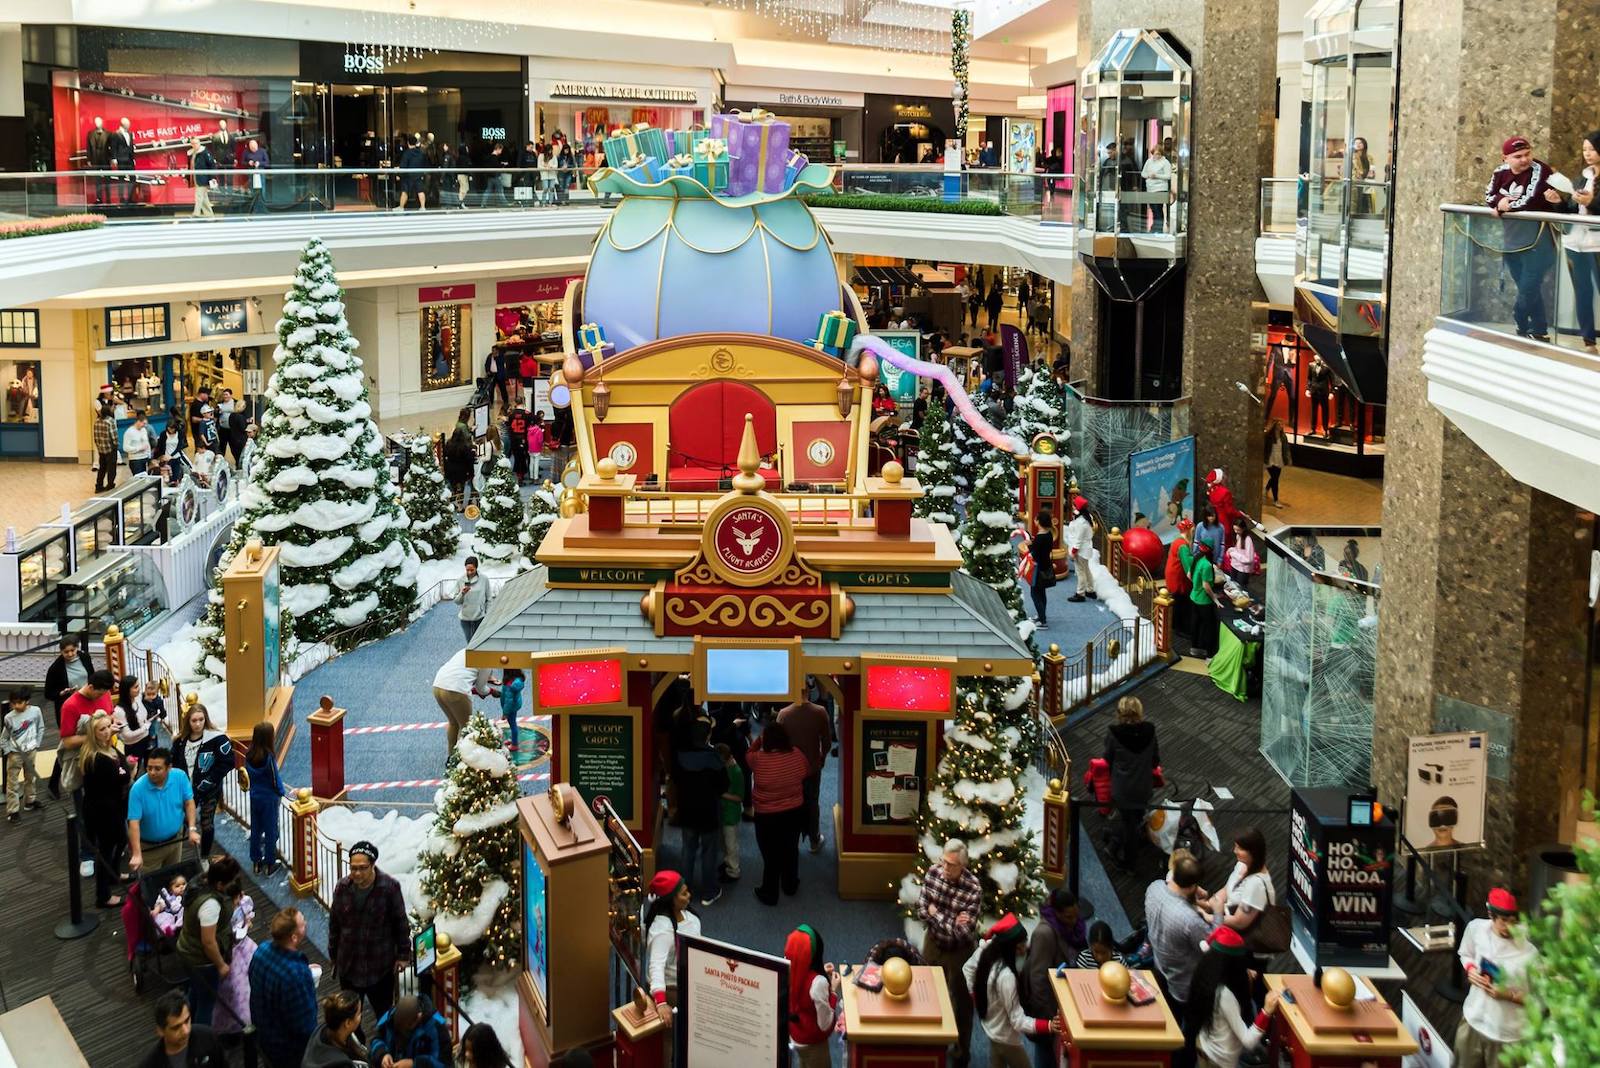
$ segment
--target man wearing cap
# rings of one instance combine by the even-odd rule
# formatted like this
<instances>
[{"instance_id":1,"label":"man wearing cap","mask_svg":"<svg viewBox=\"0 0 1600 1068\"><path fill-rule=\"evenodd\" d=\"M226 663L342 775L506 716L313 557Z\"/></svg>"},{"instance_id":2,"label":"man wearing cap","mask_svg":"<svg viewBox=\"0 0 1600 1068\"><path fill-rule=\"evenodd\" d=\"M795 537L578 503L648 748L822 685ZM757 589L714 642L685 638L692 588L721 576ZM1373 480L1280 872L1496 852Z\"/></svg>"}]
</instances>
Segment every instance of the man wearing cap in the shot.
<instances>
[{"instance_id":1,"label":"man wearing cap","mask_svg":"<svg viewBox=\"0 0 1600 1068\"><path fill-rule=\"evenodd\" d=\"M1066 528L1065 541L1072 562L1076 585L1073 595L1067 599L1072 602L1081 602L1088 598L1096 598L1090 560L1094 537L1093 524L1087 512L1089 501L1081 495L1073 498L1074 517Z\"/></svg>"},{"instance_id":2,"label":"man wearing cap","mask_svg":"<svg viewBox=\"0 0 1600 1068\"><path fill-rule=\"evenodd\" d=\"M1514 315L1518 335L1549 342L1548 313L1544 282L1557 257L1552 229L1541 221L1505 219L1503 263L1518 287ZM1533 157L1530 142L1522 136L1512 136L1502 144L1503 162L1492 174L1485 191L1485 203L1502 217L1525 211L1561 212L1571 209L1550 182L1556 171L1547 163Z\"/></svg>"},{"instance_id":3,"label":"man wearing cap","mask_svg":"<svg viewBox=\"0 0 1600 1068\"><path fill-rule=\"evenodd\" d=\"M393 1006L396 965L411 962L410 925L398 881L377 869L378 849L369 840L356 842L349 850L349 874L337 882L329 914L328 955L334 966L341 988L367 997L375 1017L382 1018Z\"/></svg>"},{"instance_id":4,"label":"man wearing cap","mask_svg":"<svg viewBox=\"0 0 1600 1068\"><path fill-rule=\"evenodd\" d=\"M1489 892L1487 900L1488 918L1472 920L1467 926L1457 951L1470 985L1454 1044L1457 1068L1498 1068L1504 1048L1522 1037L1526 1023L1526 973L1538 954L1522 933L1512 928L1519 910L1515 896L1505 889L1496 887Z\"/></svg>"}]
</instances>

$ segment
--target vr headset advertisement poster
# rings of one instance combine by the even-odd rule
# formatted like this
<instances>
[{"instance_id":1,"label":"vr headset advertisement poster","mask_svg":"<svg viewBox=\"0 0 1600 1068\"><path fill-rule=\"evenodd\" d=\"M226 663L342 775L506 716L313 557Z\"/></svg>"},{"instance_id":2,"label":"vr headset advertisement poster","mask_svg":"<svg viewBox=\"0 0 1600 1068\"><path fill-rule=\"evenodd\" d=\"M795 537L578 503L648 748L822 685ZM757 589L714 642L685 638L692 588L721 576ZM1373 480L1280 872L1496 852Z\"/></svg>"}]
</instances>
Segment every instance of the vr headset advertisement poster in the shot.
<instances>
[{"instance_id":1,"label":"vr headset advertisement poster","mask_svg":"<svg viewBox=\"0 0 1600 1068\"><path fill-rule=\"evenodd\" d=\"M1409 744L1404 830L1407 840L1420 851L1441 850L1479 846L1484 838L1484 809L1487 774L1488 738L1485 732L1461 732L1410 737Z\"/></svg>"}]
</instances>

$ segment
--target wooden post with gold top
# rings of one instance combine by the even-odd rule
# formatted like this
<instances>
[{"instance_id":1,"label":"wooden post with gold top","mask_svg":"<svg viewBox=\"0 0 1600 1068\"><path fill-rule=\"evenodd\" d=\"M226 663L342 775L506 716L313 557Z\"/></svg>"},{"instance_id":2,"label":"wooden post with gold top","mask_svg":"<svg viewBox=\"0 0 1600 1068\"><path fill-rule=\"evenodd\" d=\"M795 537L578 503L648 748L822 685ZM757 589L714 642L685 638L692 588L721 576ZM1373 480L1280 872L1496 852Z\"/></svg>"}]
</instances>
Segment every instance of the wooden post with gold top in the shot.
<instances>
[{"instance_id":1,"label":"wooden post with gold top","mask_svg":"<svg viewBox=\"0 0 1600 1068\"><path fill-rule=\"evenodd\" d=\"M1061 779L1052 777L1048 782L1043 801L1043 835L1041 857L1044 877L1051 886L1059 886L1066 879L1068 867L1069 831L1068 808L1070 801Z\"/></svg>"},{"instance_id":2,"label":"wooden post with gold top","mask_svg":"<svg viewBox=\"0 0 1600 1068\"><path fill-rule=\"evenodd\" d=\"M1063 1021L1062 1037L1066 1063L1070 1068L1171 1068L1173 1054L1185 1045L1182 1030L1164 999L1151 971L1131 972L1120 962L1110 961L1096 969L1060 969L1050 978ZM1128 996L1136 978L1143 991L1153 996L1153 1000L1138 1006Z\"/></svg>"},{"instance_id":3,"label":"wooden post with gold top","mask_svg":"<svg viewBox=\"0 0 1600 1068\"><path fill-rule=\"evenodd\" d=\"M636 476L631 474L619 474L616 462L607 456L597 462L595 476L581 476L577 489L588 501L589 529L591 533L614 533L623 530L625 502L634 490Z\"/></svg>"},{"instance_id":4,"label":"wooden post with gold top","mask_svg":"<svg viewBox=\"0 0 1600 1068\"><path fill-rule=\"evenodd\" d=\"M112 623L107 626L104 637L105 669L111 672L118 681L126 674L126 637L116 624Z\"/></svg>"},{"instance_id":5,"label":"wooden post with gold top","mask_svg":"<svg viewBox=\"0 0 1600 1068\"><path fill-rule=\"evenodd\" d=\"M311 730L311 774L313 795L325 803L337 802L345 796L346 790L345 780L343 722L347 710L334 707L332 698L324 694L319 700L319 708L306 718Z\"/></svg>"},{"instance_id":6,"label":"wooden post with gold top","mask_svg":"<svg viewBox=\"0 0 1600 1068\"><path fill-rule=\"evenodd\" d=\"M1151 623L1154 629L1156 651L1159 656L1168 659L1172 657L1172 609L1175 601L1166 587L1162 586L1153 600Z\"/></svg>"},{"instance_id":7,"label":"wooden post with gold top","mask_svg":"<svg viewBox=\"0 0 1600 1068\"><path fill-rule=\"evenodd\" d=\"M1126 586L1128 582L1128 577L1126 573L1126 556L1123 543L1124 536L1118 527L1112 527L1107 537L1108 554L1107 567L1120 584Z\"/></svg>"},{"instance_id":8,"label":"wooden post with gold top","mask_svg":"<svg viewBox=\"0 0 1600 1068\"><path fill-rule=\"evenodd\" d=\"M1331 967L1324 970L1320 990L1313 977L1300 974L1269 974L1265 978L1269 990L1279 991L1284 997L1269 1024L1269 1063L1277 1065L1285 1052L1293 1068L1398 1068L1419 1046L1367 977L1356 978L1343 968ZM1358 983L1371 997L1357 1000Z\"/></svg>"},{"instance_id":9,"label":"wooden post with gold top","mask_svg":"<svg viewBox=\"0 0 1600 1068\"><path fill-rule=\"evenodd\" d=\"M311 788L303 787L297 790L292 804L291 857L289 880L291 889L298 895L314 891L319 881L319 871L317 818L321 806L313 796Z\"/></svg>"},{"instance_id":10,"label":"wooden post with gold top","mask_svg":"<svg viewBox=\"0 0 1600 1068\"><path fill-rule=\"evenodd\" d=\"M237 744L248 741L257 722L268 721L274 726L280 751L287 751L294 725L289 715L293 688L281 679L279 594L280 590L279 546L263 546L259 539L251 538L235 556L221 578L224 613L225 660L227 667L228 735Z\"/></svg>"},{"instance_id":11,"label":"wooden post with gold top","mask_svg":"<svg viewBox=\"0 0 1600 1068\"><path fill-rule=\"evenodd\" d=\"M916 479L906 479L902 463L891 460L883 465L881 475L865 478L865 486L872 503L876 533L881 537L907 538L910 534L913 502L925 494ZM752 430L751 435L752 444L754 439Z\"/></svg>"},{"instance_id":12,"label":"wooden post with gold top","mask_svg":"<svg viewBox=\"0 0 1600 1068\"><path fill-rule=\"evenodd\" d=\"M944 973L937 967L912 966L900 958L892 958L881 966L882 991L873 992L857 985L852 977L846 977L840 988L845 1018L849 1068L945 1068L947 1049L959 1036Z\"/></svg>"},{"instance_id":13,"label":"wooden post with gold top","mask_svg":"<svg viewBox=\"0 0 1600 1068\"><path fill-rule=\"evenodd\" d=\"M436 952L435 964L431 968L435 1007L445 1020L451 1039L452 1045L460 1040L460 966L463 956L447 932L436 932L435 946Z\"/></svg>"},{"instance_id":14,"label":"wooden post with gold top","mask_svg":"<svg viewBox=\"0 0 1600 1068\"><path fill-rule=\"evenodd\" d=\"M522 858L523 922L522 970L517 983L521 1013L520 1029L527 1058L537 1068L547 1065L574 1048L582 1048L594 1054L608 1053L611 1042L609 898L608 888L610 841L574 786L555 782L546 793L523 797L517 803Z\"/></svg>"},{"instance_id":15,"label":"wooden post with gold top","mask_svg":"<svg viewBox=\"0 0 1600 1068\"><path fill-rule=\"evenodd\" d=\"M1050 719L1053 724L1059 725L1064 715L1063 701L1064 671L1065 658L1061 653L1059 644L1051 643L1043 657L1039 678L1039 707Z\"/></svg>"},{"instance_id":16,"label":"wooden post with gold top","mask_svg":"<svg viewBox=\"0 0 1600 1068\"><path fill-rule=\"evenodd\" d=\"M616 1023L616 1068L666 1068L669 1035L671 1007L657 1004L642 988L636 988L634 995L628 1004L613 1010L612 1016Z\"/></svg>"}]
</instances>

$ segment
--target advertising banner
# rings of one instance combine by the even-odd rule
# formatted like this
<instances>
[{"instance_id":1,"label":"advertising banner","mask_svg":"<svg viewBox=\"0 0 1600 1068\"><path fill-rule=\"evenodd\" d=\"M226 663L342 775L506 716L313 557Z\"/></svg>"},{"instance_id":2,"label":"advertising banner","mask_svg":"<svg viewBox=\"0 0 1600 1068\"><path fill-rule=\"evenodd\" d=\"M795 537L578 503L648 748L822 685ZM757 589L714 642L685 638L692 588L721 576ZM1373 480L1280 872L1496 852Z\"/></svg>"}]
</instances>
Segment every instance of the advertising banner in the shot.
<instances>
[{"instance_id":1,"label":"advertising banner","mask_svg":"<svg viewBox=\"0 0 1600 1068\"><path fill-rule=\"evenodd\" d=\"M1179 519L1194 520L1194 502L1195 440L1191 435L1129 456L1129 514L1126 522L1129 529L1139 525L1141 515L1148 520L1150 527L1167 545L1177 538Z\"/></svg>"},{"instance_id":2,"label":"advertising banner","mask_svg":"<svg viewBox=\"0 0 1600 1068\"><path fill-rule=\"evenodd\" d=\"M1474 846L1483 843L1484 810L1488 769L1489 740L1485 731L1412 736L1409 740L1404 822L1405 837L1417 850L1444 850Z\"/></svg>"},{"instance_id":3,"label":"advertising banner","mask_svg":"<svg viewBox=\"0 0 1600 1068\"><path fill-rule=\"evenodd\" d=\"M675 1032L677 1064L706 1068L786 1068L790 1064L787 1020L789 967L787 960L711 939L682 935L677 938L678 1014Z\"/></svg>"},{"instance_id":4,"label":"advertising banner","mask_svg":"<svg viewBox=\"0 0 1600 1068\"><path fill-rule=\"evenodd\" d=\"M1038 123L1031 120L1007 119L1005 123L1007 144L1006 169L1015 174L1034 174L1039 130Z\"/></svg>"},{"instance_id":5,"label":"advertising banner","mask_svg":"<svg viewBox=\"0 0 1600 1068\"><path fill-rule=\"evenodd\" d=\"M1001 324L999 334L999 340L1004 353L1004 364L1007 386L1015 390L1019 382L1022 369L1030 363L1027 338L1020 329L1009 324Z\"/></svg>"},{"instance_id":6,"label":"advertising banner","mask_svg":"<svg viewBox=\"0 0 1600 1068\"><path fill-rule=\"evenodd\" d=\"M523 886L525 953L524 967L530 979L546 1022L549 1018L549 998L547 877L531 846L523 840Z\"/></svg>"},{"instance_id":7,"label":"advertising banner","mask_svg":"<svg viewBox=\"0 0 1600 1068\"><path fill-rule=\"evenodd\" d=\"M908 405L915 401L920 380L915 376L885 362L880 365L880 374L892 398L898 403ZM873 334L896 350L914 359L920 359L921 333L914 330L900 331L877 331Z\"/></svg>"},{"instance_id":8,"label":"advertising banner","mask_svg":"<svg viewBox=\"0 0 1600 1068\"><path fill-rule=\"evenodd\" d=\"M1352 825L1347 818L1349 792L1335 789L1295 789L1291 808L1289 894L1295 948L1304 966L1380 967L1387 963L1393 875L1392 848L1394 828L1389 822Z\"/></svg>"}]
</instances>

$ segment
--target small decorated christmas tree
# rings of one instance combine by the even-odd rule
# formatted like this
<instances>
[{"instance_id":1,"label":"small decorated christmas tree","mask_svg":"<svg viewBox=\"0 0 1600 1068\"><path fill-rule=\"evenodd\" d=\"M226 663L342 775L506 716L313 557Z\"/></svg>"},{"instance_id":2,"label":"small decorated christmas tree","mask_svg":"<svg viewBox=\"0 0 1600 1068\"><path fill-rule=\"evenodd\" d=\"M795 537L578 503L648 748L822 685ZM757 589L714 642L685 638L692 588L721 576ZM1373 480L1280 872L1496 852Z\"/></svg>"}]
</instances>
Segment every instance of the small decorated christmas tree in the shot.
<instances>
[{"instance_id":1,"label":"small decorated christmas tree","mask_svg":"<svg viewBox=\"0 0 1600 1068\"><path fill-rule=\"evenodd\" d=\"M517 563L520 558L519 534L523 513L523 503L512 466L506 458L501 457L495 463L484 485L480 502L481 513L476 523L474 538L475 553L483 560L504 563Z\"/></svg>"},{"instance_id":2,"label":"small decorated christmas tree","mask_svg":"<svg viewBox=\"0 0 1600 1068\"><path fill-rule=\"evenodd\" d=\"M1020 524L1018 513L1019 476L1015 457L1001 449L989 449L978 471L974 491L967 505L966 518L958 539L967 572L999 593L1023 640L1037 656L1032 637L1036 627L1023 609L1022 588L1017 574L1018 552L1012 536Z\"/></svg>"},{"instance_id":3,"label":"small decorated christmas tree","mask_svg":"<svg viewBox=\"0 0 1600 1068\"><path fill-rule=\"evenodd\" d=\"M925 494L914 502L914 513L919 517L955 528L958 520L955 475L959 460L959 450L952 436L941 397L935 395L930 401L920 426L916 466L917 478Z\"/></svg>"},{"instance_id":4,"label":"small decorated christmas tree","mask_svg":"<svg viewBox=\"0 0 1600 1068\"><path fill-rule=\"evenodd\" d=\"M452 558L460 546L461 532L449 487L440 468L433 442L426 434L419 433L406 443L409 463L401 490L401 504L410 521L410 536L420 558L424 560L437 560Z\"/></svg>"},{"instance_id":5,"label":"small decorated christmas tree","mask_svg":"<svg viewBox=\"0 0 1600 1068\"><path fill-rule=\"evenodd\" d=\"M1012 413L1007 419L1005 429L1025 446L1031 448L1034 438L1042 433L1052 434L1058 442L1058 455L1065 456L1068 433L1066 429L1064 407L1061 391L1047 366L1043 364L1034 364L1021 370Z\"/></svg>"},{"instance_id":6,"label":"small decorated christmas tree","mask_svg":"<svg viewBox=\"0 0 1600 1068\"><path fill-rule=\"evenodd\" d=\"M970 865L982 885L984 917L993 920L1009 911L1025 917L1034 914L1044 889L1037 840L1026 827L1026 806L1022 778L1031 762L1023 729L1014 723L1029 714L1031 679L963 681L955 725L945 733L945 750L929 783L928 801L916 819L920 843L915 871L902 886L901 900L910 915L916 892L928 868L941 860L944 842L955 838L967 844Z\"/></svg>"},{"instance_id":7,"label":"small decorated christmas tree","mask_svg":"<svg viewBox=\"0 0 1600 1068\"><path fill-rule=\"evenodd\" d=\"M519 543L522 555L531 563L535 560L537 551L549 530L551 524L559 515L558 498L550 480L545 480L541 486L535 488L527 500L524 519L519 535Z\"/></svg>"},{"instance_id":8,"label":"small decorated christmas tree","mask_svg":"<svg viewBox=\"0 0 1600 1068\"><path fill-rule=\"evenodd\" d=\"M508 974L520 967L521 903L516 800L519 796L516 775L498 729L476 711L462 732L450 762L447 782L439 794L434 835L446 843L440 848L423 852L419 858L420 888L438 931L448 934L469 959L462 973L471 976L481 964Z\"/></svg>"}]
</instances>

